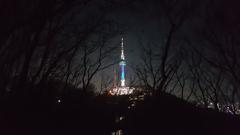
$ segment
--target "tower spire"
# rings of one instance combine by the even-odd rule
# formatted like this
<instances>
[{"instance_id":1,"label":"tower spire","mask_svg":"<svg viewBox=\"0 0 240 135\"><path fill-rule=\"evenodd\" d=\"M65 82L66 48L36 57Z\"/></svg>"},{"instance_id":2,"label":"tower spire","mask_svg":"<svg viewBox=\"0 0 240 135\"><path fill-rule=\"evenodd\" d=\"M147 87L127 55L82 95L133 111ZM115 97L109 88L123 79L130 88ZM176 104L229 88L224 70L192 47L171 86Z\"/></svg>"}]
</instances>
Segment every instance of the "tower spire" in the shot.
<instances>
[{"instance_id":1,"label":"tower spire","mask_svg":"<svg viewBox=\"0 0 240 135\"><path fill-rule=\"evenodd\" d=\"M123 43L124 45L123 41L123 37L122 36L121 43L121 60L125 60L124 51L124 46Z\"/></svg>"}]
</instances>

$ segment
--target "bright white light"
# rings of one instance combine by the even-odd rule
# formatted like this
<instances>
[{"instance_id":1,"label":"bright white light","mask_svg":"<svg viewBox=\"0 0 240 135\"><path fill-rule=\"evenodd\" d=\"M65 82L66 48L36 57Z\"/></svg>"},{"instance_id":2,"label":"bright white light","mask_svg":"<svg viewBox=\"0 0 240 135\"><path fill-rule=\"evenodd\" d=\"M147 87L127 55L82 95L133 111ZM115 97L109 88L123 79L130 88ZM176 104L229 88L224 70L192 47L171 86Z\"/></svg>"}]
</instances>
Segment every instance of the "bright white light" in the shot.
<instances>
[{"instance_id":1,"label":"bright white light","mask_svg":"<svg viewBox=\"0 0 240 135\"><path fill-rule=\"evenodd\" d=\"M122 130L119 130L112 132L111 135L123 135L123 134Z\"/></svg>"},{"instance_id":2,"label":"bright white light","mask_svg":"<svg viewBox=\"0 0 240 135\"><path fill-rule=\"evenodd\" d=\"M125 80L121 80L121 86L124 87L125 85Z\"/></svg>"},{"instance_id":3,"label":"bright white light","mask_svg":"<svg viewBox=\"0 0 240 135\"><path fill-rule=\"evenodd\" d=\"M59 98L57 102L60 103L61 103L61 100Z\"/></svg>"}]
</instances>

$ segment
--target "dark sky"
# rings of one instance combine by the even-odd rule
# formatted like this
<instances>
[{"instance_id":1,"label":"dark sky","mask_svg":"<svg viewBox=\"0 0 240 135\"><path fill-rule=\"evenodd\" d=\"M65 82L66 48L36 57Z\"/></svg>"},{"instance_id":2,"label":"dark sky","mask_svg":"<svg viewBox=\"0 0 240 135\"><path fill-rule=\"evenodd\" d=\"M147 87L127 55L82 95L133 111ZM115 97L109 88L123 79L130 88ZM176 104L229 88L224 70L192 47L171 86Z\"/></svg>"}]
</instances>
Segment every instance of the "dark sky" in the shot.
<instances>
[{"instance_id":1,"label":"dark sky","mask_svg":"<svg viewBox=\"0 0 240 135\"><path fill-rule=\"evenodd\" d=\"M161 46L162 43L165 37L166 31L168 27L166 20L163 19L160 7L161 7L157 1L151 0L149 1L138 1L132 2L131 1L129 5L122 6L120 7L109 15L111 19L112 17L118 24L119 22L120 30L121 28L124 32L123 36L124 38L124 42L125 52L127 64L127 82L129 78L129 77L135 74L133 70L132 67L134 67L141 62L141 46L150 46L148 45L157 46ZM113 41L112 44L119 44L119 47L120 46L121 34L120 36L116 36ZM161 48L157 47L156 46L156 50ZM119 58L120 56L120 48L119 49ZM110 74L111 72L106 71Z\"/></svg>"},{"instance_id":2,"label":"dark sky","mask_svg":"<svg viewBox=\"0 0 240 135\"><path fill-rule=\"evenodd\" d=\"M122 7L122 6L110 14L109 16L117 22L122 30L124 31L123 34L119 34L119 36L117 36L112 40L112 44L117 45L115 44L119 44L119 48L120 46L121 37L125 38L124 39L124 46L127 64L127 81L129 81L129 77L134 75L134 72L132 68L136 66L141 61L140 59L141 51L140 53L141 47L141 46L148 42L151 42L158 43L160 39L159 36L161 32L159 25L160 22L159 17L156 16L152 13L156 13L156 7L154 6L154 2L148 1L150 2L139 2L137 1ZM105 73L111 74L108 76L113 76L111 67L104 72ZM120 47L119 49L119 58L120 56Z\"/></svg>"},{"instance_id":3,"label":"dark sky","mask_svg":"<svg viewBox=\"0 0 240 135\"><path fill-rule=\"evenodd\" d=\"M165 42L167 33L169 29L169 23L166 18L165 7L159 1L155 0L144 0L140 1L131 2L125 6L121 6L112 12L109 17L114 19L118 23L120 27L124 32L123 37L124 37L125 53L127 61L127 77L131 76L133 72L130 67L133 67L141 62L140 58L141 54L141 45L146 46L151 45L156 51L160 52L161 46ZM185 38L186 38L190 41L196 46L206 48L207 44L199 37L199 33L210 25L206 21L210 21L213 29L217 29L221 33L234 32L240 26L240 22L239 15L240 11L237 5L239 5L237 1L227 1L221 0L213 2L205 0L206 1L197 1L193 5L196 7L190 7L193 9L188 11L189 16L187 17L182 25L176 33L173 39L176 42L172 42L177 49L179 47L181 42L177 42ZM178 16L177 12L181 13L181 9L177 6L173 8L170 5L170 9L177 13L175 14L176 18L173 18L173 21L176 21ZM116 36L112 41L113 44L120 44L121 36ZM188 0L184 0L180 5ZM120 49L119 51L119 58L120 56Z\"/></svg>"},{"instance_id":4,"label":"dark sky","mask_svg":"<svg viewBox=\"0 0 240 135\"><path fill-rule=\"evenodd\" d=\"M164 14L162 11L161 6L159 2L154 0L147 0L145 1L140 1L130 2L130 5L121 6L109 15L109 17L114 19L118 23L120 27L124 32L123 36L124 38L124 42L125 52L127 64L127 76L126 74L127 83L129 83L129 77L134 75L133 68L141 62L141 46L145 46L148 47L149 45L155 47L155 51L161 51L159 46L164 42L168 29L168 21L164 18ZM119 44L119 48L122 34L118 35L112 40L112 44ZM106 70L103 72L113 77L112 68ZM119 49L119 58L120 56L120 47ZM95 79L99 80L98 78ZM96 82L99 83L99 81Z\"/></svg>"}]
</instances>

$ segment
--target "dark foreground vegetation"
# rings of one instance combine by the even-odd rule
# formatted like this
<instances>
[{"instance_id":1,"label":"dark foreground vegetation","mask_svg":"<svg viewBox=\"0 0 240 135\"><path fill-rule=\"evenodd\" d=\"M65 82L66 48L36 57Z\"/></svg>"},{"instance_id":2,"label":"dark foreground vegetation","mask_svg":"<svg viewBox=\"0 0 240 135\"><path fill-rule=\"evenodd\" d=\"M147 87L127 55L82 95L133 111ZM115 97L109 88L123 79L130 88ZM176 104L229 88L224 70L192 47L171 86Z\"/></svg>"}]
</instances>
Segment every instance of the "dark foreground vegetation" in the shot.
<instances>
[{"instance_id":1,"label":"dark foreground vegetation","mask_svg":"<svg viewBox=\"0 0 240 135\"><path fill-rule=\"evenodd\" d=\"M166 93L160 93L159 95L146 97L144 101L137 102L135 106L129 109L128 106L131 105L128 96L117 96L119 97L105 95L97 96L93 96L85 95L83 99L80 95L74 97L66 96L59 102L44 104L45 98L40 98L37 100L28 100L28 104L16 101L11 103L6 101L5 104L1 104L0 119L0 133L6 135L18 135L22 134L27 135L73 135L78 134L97 135L108 135L121 129L123 134L130 135L154 135L158 134L179 135L230 135L237 134L240 127L240 122L239 118L233 115L217 112L215 110L198 108L193 105ZM117 122L118 117L123 117L123 121Z\"/></svg>"},{"instance_id":2,"label":"dark foreground vegetation","mask_svg":"<svg viewBox=\"0 0 240 135\"><path fill-rule=\"evenodd\" d=\"M59 103L56 99L55 102L43 102L47 98L43 98L33 97L39 99L35 100L28 100L27 103L15 101L10 103L1 104L1 109L0 114L1 118L0 126L1 124L1 129L0 133L5 135L19 135L23 134L28 135L33 135L37 134L42 135L60 135L83 134L103 134L101 135L110 134L114 130L116 113L121 112L123 110L120 106L113 103L109 103L108 97L103 96L95 97L84 95L84 99L80 96L70 97L64 97Z\"/></svg>"},{"instance_id":3,"label":"dark foreground vegetation","mask_svg":"<svg viewBox=\"0 0 240 135\"><path fill-rule=\"evenodd\" d=\"M203 109L196 107L192 104L188 103L173 96L165 93L161 93L160 95L156 96L150 97L141 103L128 115L127 123L127 127L126 131L130 134L136 134L145 135L149 134L154 135L152 134L186 135L229 135L238 134L240 126L240 122L238 117L231 115L217 112L211 109Z\"/></svg>"}]
</instances>

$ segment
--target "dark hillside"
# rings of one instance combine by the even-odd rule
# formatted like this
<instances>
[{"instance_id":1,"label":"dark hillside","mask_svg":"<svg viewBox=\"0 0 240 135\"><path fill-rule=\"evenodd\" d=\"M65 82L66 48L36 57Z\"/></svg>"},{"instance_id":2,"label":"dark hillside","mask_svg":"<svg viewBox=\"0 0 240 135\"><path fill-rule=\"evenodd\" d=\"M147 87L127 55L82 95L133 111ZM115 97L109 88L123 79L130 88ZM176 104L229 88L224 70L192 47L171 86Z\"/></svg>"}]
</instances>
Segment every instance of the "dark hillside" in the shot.
<instances>
[{"instance_id":1,"label":"dark hillside","mask_svg":"<svg viewBox=\"0 0 240 135\"><path fill-rule=\"evenodd\" d=\"M152 97L143 102L138 104L136 108L130 113L127 120L128 124L128 132L131 134L143 135L156 134L162 134L171 135L169 134L178 135L216 135L214 134L223 135L230 135L239 134L240 123L239 119L231 115L226 114L217 112L213 110L208 109L204 109L198 108L190 104L171 95L161 93L160 95Z\"/></svg>"}]
</instances>

